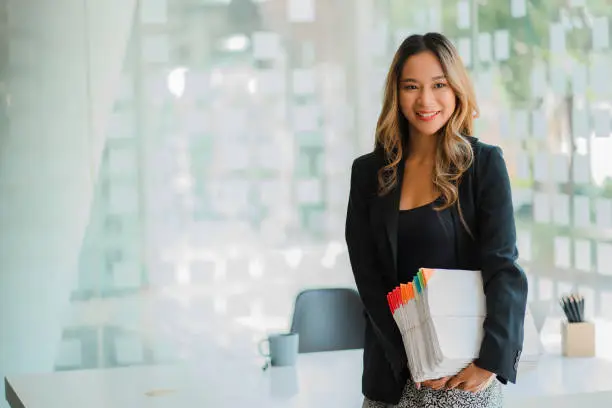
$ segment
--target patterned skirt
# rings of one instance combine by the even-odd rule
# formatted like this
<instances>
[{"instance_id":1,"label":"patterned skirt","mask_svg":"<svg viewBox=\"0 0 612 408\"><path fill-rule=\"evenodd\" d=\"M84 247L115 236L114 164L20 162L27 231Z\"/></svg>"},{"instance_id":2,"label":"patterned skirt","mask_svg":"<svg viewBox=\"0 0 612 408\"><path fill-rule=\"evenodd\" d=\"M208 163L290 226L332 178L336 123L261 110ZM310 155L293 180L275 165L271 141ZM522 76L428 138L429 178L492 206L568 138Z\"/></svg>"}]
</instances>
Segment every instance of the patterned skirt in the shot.
<instances>
[{"instance_id":1,"label":"patterned skirt","mask_svg":"<svg viewBox=\"0 0 612 408\"><path fill-rule=\"evenodd\" d=\"M417 389L411 379L409 379L404 389L400 402L396 405L391 405L380 402L370 400L365 397L362 408L465 408L502 408L503 404L503 395L501 383L495 379L491 383L488 387L477 393L473 393L456 389L447 390L449 389L434 390L430 388L424 387Z\"/></svg>"}]
</instances>

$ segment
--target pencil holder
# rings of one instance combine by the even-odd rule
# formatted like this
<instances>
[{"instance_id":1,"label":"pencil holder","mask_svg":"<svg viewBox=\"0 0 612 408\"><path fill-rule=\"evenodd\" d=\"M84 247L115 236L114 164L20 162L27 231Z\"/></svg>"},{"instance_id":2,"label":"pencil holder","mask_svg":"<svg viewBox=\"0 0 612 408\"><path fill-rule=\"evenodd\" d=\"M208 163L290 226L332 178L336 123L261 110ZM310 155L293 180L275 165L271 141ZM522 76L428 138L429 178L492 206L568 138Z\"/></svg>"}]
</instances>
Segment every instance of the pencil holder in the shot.
<instances>
[{"instance_id":1,"label":"pencil holder","mask_svg":"<svg viewBox=\"0 0 612 408\"><path fill-rule=\"evenodd\" d=\"M595 357L595 325L591 322L584 322L570 323L564 320L561 325L562 355L568 357Z\"/></svg>"}]
</instances>

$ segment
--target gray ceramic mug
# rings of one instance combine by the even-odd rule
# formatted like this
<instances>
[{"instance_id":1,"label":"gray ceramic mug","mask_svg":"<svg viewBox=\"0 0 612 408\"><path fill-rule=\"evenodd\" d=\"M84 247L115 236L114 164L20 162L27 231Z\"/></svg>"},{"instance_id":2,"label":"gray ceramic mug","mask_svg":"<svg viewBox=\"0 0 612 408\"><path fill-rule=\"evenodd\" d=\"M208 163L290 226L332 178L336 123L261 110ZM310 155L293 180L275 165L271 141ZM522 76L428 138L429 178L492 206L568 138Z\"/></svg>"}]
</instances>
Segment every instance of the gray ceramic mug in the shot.
<instances>
[{"instance_id":1,"label":"gray ceramic mug","mask_svg":"<svg viewBox=\"0 0 612 408\"><path fill-rule=\"evenodd\" d=\"M299 346L299 333L280 333L278 334L272 334L260 341L258 346L259 352L262 356L269 358L272 366L291 366L295 364L297 358ZM268 347L269 351L266 353L263 348L264 343L269 343Z\"/></svg>"}]
</instances>

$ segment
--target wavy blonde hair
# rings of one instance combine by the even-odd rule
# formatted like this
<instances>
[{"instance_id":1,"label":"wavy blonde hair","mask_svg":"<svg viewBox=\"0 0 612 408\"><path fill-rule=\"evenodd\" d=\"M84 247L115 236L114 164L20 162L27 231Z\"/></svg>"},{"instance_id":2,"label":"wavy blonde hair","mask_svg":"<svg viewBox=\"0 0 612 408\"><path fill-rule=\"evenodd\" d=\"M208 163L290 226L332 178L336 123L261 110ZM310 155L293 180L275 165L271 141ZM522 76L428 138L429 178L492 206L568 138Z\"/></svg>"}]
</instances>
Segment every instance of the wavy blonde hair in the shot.
<instances>
[{"instance_id":1,"label":"wavy blonde hair","mask_svg":"<svg viewBox=\"0 0 612 408\"><path fill-rule=\"evenodd\" d=\"M446 37L438 33L428 33L424 35L411 35L404 40L396 52L386 78L383 104L376 128L375 148L383 151L386 164L378 171L379 195L385 195L395 187L398 181L398 165L406 156L409 136L408 123L401 111L399 103L399 84L403 67L408 58L421 52L430 51L438 58L451 88L456 96L456 108L447 122L440 131L432 181L443 199L443 203L435 209L442 210L458 204L458 186L462 175L472 164L474 155L471 143L463 136L473 136L473 119L479 112L472 83L456 49ZM465 224L459 207L462 222Z\"/></svg>"}]
</instances>

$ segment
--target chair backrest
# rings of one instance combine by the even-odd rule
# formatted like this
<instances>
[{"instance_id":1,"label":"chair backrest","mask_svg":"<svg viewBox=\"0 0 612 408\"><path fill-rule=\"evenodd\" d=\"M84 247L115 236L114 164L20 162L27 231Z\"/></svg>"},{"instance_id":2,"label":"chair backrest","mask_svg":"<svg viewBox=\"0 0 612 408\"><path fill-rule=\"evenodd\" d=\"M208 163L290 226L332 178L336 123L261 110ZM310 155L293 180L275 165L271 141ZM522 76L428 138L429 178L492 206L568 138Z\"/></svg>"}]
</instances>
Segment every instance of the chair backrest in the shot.
<instances>
[{"instance_id":1,"label":"chair backrest","mask_svg":"<svg viewBox=\"0 0 612 408\"><path fill-rule=\"evenodd\" d=\"M359 295L355 290L348 288L329 288L325 289L309 289L303 291L296 297L292 322L291 331L299 333L299 353L326 351L356 349L363 348L365 332L365 321L363 305Z\"/></svg>"}]
</instances>

